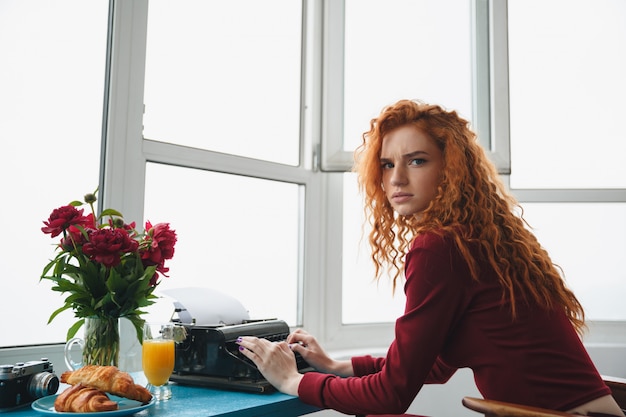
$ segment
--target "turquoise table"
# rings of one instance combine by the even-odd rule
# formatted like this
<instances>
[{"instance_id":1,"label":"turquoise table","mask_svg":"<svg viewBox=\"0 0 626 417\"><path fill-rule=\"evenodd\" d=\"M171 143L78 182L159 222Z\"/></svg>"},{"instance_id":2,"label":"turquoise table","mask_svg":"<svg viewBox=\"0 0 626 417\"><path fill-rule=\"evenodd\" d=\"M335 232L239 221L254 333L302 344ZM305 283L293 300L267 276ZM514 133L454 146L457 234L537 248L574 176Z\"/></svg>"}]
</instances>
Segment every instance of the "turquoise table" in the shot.
<instances>
[{"instance_id":1,"label":"turquoise table","mask_svg":"<svg viewBox=\"0 0 626 417\"><path fill-rule=\"evenodd\" d=\"M147 408L130 415L136 417L209 417L216 416L239 417L253 417L269 416L292 417L309 414L319 410L318 408L302 403L298 398L280 393L261 394L229 391L172 384L172 398L166 401L158 402ZM0 417L42 417L49 416L54 417L55 413L48 413L36 411L29 406L8 412L0 412ZM108 415L118 415L123 414L118 411L107 413L99 413L104 417ZM60 392L66 387L62 386L59 391Z\"/></svg>"}]
</instances>

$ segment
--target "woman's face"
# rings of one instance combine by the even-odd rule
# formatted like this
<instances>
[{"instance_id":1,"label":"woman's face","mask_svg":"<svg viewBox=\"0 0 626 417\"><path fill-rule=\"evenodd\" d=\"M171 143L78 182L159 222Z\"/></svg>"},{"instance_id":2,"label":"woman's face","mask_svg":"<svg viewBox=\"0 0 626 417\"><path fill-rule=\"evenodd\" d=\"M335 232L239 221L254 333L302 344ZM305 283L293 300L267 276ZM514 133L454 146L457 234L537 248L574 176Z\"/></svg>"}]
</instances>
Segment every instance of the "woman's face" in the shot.
<instances>
[{"instance_id":1,"label":"woman's face","mask_svg":"<svg viewBox=\"0 0 626 417\"><path fill-rule=\"evenodd\" d=\"M438 186L442 177L443 163L443 154L433 139L412 125L405 125L391 131L383 137L380 160L382 171L382 181L386 197L395 211L404 216L414 215L422 212L436 195Z\"/></svg>"}]
</instances>

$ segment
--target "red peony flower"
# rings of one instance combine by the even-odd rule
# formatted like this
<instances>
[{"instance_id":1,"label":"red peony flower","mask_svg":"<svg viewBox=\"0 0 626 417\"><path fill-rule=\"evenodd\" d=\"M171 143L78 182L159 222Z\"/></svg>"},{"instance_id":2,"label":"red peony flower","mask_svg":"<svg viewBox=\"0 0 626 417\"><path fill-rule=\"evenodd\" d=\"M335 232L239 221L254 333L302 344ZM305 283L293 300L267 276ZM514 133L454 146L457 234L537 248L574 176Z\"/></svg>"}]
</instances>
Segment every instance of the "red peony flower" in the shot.
<instances>
[{"instance_id":1,"label":"red peony flower","mask_svg":"<svg viewBox=\"0 0 626 417\"><path fill-rule=\"evenodd\" d=\"M54 238L66 230L73 225L79 225L84 227L93 226L95 224L93 220L93 215L83 216L83 209L77 209L71 205L67 205L53 210L48 220L43 222L47 226L40 229L45 233L50 235Z\"/></svg>"},{"instance_id":2,"label":"red peony flower","mask_svg":"<svg viewBox=\"0 0 626 417\"><path fill-rule=\"evenodd\" d=\"M63 250L71 251L72 249L80 247L86 243L87 241L85 234L88 234L95 229L88 228L82 230L72 224L66 231L66 237L62 238L60 242L60 245Z\"/></svg>"},{"instance_id":3,"label":"red peony flower","mask_svg":"<svg viewBox=\"0 0 626 417\"><path fill-rule=\"evenodd\" d=\"M153 293L159 283L158 278L160 274L165 275L169 270L165 265L165 261L172 258L177 237L175 231L171 230L168 223L151 224L147 221L145 231L140 232L135 229L135 222L126 223L122 214L115 209L104 209L97 216L95 210L96 194L86 194L83 201L91 206L91 214L84 216L82 209L76 209L84 203L74 201L53 211L41 230L53 238L62 235L56 248L57 255L44 267L41 277L52 281L54 291L68 294L62 307L51 313L50 321L62 311L71 309L80 320L68 330L67 338L71 339L87 317L113 318L126 317L133 323L139 340L141 341L143 308L153 304L157 298Z\"/></svg>"},{"instance_id":4,"label":"red peony flower","mask_svg":"<svg viewBox=\"0 0 626 417\"><path fill-rule=\"evenodd\" d=\"M153 226L148 220L145 225L146 234L142 246L141 256L144 267L156 265L157 272L167 276L166 273L170 270L164 264L165 260L170 259L174 256L174 246L177 241L177 236L174 230L170 230L169 223L159 223ZM151 280L151 285L157 285L158 274L155 273Z\"/></svg>"},{"instance_id":5,"label":"red peony flower","mask_svg":"<svg viewBox=\"0 0 626 417\"><path fill-rule=\"evenodd\" d=\"M89 241L85 243L82 248L83 252L93 260L101 263L107 267L112 267L116 266L121 262L121 254L135 252L138 248L138 242L131 238L124 229L118 229L104 228L92 231L89 235Z\"/></svg>"}]
</instances>

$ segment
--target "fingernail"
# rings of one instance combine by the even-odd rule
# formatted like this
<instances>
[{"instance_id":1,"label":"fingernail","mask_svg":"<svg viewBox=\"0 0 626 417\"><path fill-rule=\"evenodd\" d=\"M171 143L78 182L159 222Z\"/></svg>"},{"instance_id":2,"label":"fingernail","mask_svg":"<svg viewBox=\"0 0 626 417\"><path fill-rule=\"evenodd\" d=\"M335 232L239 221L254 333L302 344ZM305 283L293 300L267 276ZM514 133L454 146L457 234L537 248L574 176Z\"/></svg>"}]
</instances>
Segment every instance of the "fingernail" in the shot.
<instances>
[{"instance_id":1,"label":"fingernail","mask_svg":"<svg viewBox=\"0 0 626 417\"><path fill-rule=\"evenodd\" d=\"M239 350L242 351L245 349L243 346L239 346Z\"/></svg>"},{"instance_id":2,"label":"fingernail","mask_svg":"<svg viewBox=\"0 0 626 417\"><path fill-rule=\"evenodd\" d=\"M236 340L237 342L241 342L242 341L242 337L238 337Z\"/></svg>"}]
</instances>

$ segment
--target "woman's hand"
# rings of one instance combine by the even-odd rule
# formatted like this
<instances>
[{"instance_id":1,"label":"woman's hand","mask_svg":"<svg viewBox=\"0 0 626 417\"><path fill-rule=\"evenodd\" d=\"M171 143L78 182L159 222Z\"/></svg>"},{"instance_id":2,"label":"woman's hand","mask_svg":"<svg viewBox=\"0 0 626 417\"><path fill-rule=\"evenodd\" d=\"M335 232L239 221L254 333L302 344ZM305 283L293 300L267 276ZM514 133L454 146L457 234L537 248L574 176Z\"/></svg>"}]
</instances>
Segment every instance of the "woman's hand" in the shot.
<instances>
[{"instance_id":1,"label":"woman's hand","mask_svg":"<svg viewBox=\"0 0 626 417\"><path fill-rule=\"evenodd\" d=\"M287 337L286 341L293 352L297 352L305 359L308 364L320 372L329 373L345 377L354 375L351 361L338 361L330 358L317 341L315 337L300 329L297 329Z\"/></svg>"},{"instance_id":2,"label":"woman's hand","mask_svg":"<svg viewBox=\"0 0 626 417\"><path fill-rule=\"evenodd\" d=\"M298 370L294 354L291 350L286 342L272 342L266 339L249 336L245 336L237 339L240 351L255 363L258 369L268 382L278 390L286 394L298 396L298 387L302 377Z\"/></svg>"}]
</instances>

